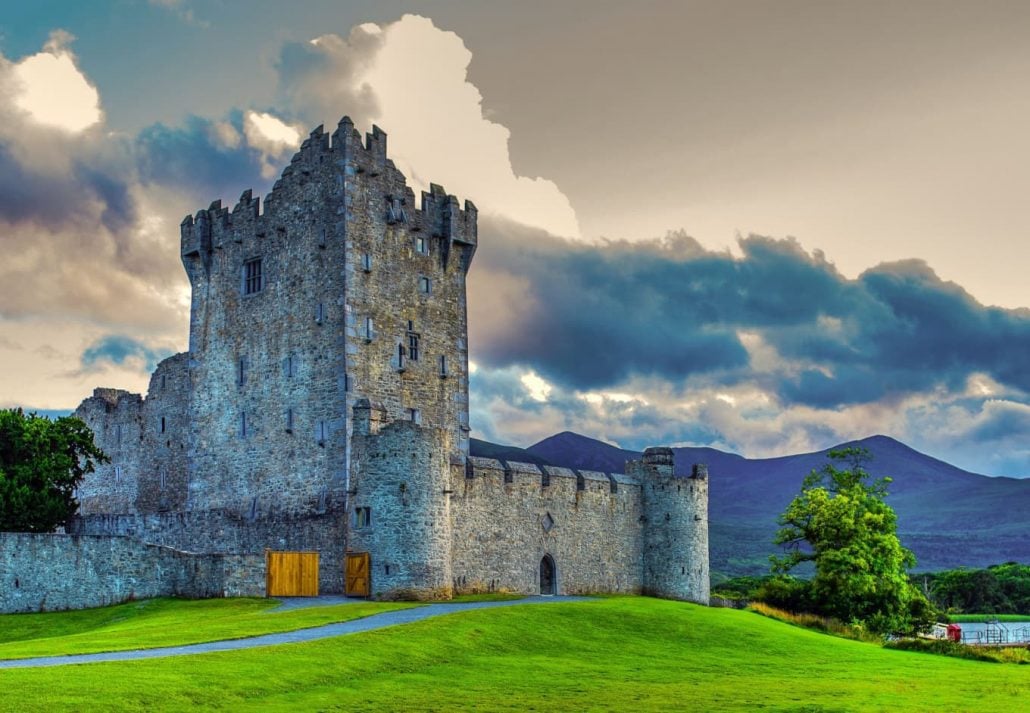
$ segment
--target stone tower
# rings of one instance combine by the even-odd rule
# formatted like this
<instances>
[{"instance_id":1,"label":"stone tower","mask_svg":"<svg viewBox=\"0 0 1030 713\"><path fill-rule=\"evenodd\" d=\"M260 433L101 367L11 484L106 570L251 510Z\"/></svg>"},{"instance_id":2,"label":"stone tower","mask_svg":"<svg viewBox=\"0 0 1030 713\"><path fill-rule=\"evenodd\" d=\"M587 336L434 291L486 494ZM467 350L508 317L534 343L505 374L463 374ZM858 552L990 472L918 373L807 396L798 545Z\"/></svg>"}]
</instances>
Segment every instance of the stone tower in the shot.
<instances>
[{"instance_id":1,"label":"stone tower","mask_svg":"<svg viewBox=\"0 0 1030 713\"><path fill-rule=\"evenodd\" d=\"M387 422L381 409L362 399L354 406L352 479L348 510L350 521L347 544L350 551L369 552L371 562L369 576L373 597L450 598L452 582L452 525L450 507L450 462L447 429L420 425L409 420Z\"/></svg>"},{"instance_id":2,"label":"stone tower","mask_svg":"<svg viewBox=\"0 0 1030 713\"><path fill-rule=\"evenodd\" d=\"M675 475L673 451L669 447L646 448L642 461L627 462L627 474L639 478L643 516L643 591L654 596L686 600L708 604L710 596L708 534L708 489L707 466L695 464L689 477Z\"/></svg>"},{"instance_id":3,"label":"stone tower","mask_svg":"<svg viewBox=\"0 0 1030 713\"><path fill-rule=\"evenodd\" d=\"M470 201L463 208L437 185L422 194L420 208L403 175L387 157L386 136L377 126L363 140L346 116L331 136L318 127L303 144L262 205L248 189L231 211L217 202L182 221L181 256L192 286L189 361L188 509L222 509L259 514L267 511L302 512L343 502L349 484L351 409L363 397L377 404L387 421L405 420L443 430L456 456L468 451L468 382L465 278L477 245L476 208Z\"/></svg>"}]
</instances>

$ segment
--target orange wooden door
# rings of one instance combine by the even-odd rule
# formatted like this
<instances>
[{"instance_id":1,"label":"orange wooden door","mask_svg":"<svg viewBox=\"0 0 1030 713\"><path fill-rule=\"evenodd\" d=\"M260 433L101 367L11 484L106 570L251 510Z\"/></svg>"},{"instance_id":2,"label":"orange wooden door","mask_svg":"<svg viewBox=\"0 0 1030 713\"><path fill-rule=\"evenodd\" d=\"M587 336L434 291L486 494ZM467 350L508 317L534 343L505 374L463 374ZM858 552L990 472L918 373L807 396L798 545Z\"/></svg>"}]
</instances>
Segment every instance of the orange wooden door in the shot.
<instances>
[{"instance_id":1,"label":"orange wooden door","mask_svg":"<svg viewBox=\"0 0 1030 713\"><path fill-rule=\"evenodd\" d=\"M367 552L345 554L345 595L355 597L368 597L370 593L370 558Z\"/></svg>"},{"instance_id":2,"label":"orange wooden door","mask_svg":"<svg viewBox=\"0 0 1030 713\"><path fill-rule=\"evenodd\" d=\"M319 596L319 554L315 552L286 552L268 550L266 554L266 596Z\"/></svg>"}]
</instances>

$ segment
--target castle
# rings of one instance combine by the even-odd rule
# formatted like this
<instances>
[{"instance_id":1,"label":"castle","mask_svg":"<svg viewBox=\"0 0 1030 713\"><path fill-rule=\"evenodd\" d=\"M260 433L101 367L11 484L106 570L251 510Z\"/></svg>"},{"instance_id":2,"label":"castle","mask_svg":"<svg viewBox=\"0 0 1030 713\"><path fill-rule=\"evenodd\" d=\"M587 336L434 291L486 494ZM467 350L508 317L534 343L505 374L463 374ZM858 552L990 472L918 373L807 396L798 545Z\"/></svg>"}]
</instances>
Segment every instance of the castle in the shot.
<instances>
[{"instance_id":1,"label":"castle","mask_svg":"<svg viewBox=\"0 0 1030 713\"><path fill-rule=\"evenodd\" d=\"M364 140L346 117L330 136L320 126L304 142L262 204L248 189L230 211L217 201L181 223L181 257L192 287L189 351L163 360L153 373L146 397L114 389L98 389L75 411L94 431L97 444L112 457L79 487L80 514L68 529L75 534L126 537L190 552L251 555L284 550L318 552L321 591L353 593L343 574L346 553L367 553L367 589L372 596L447 597L454 593L495 590L535 593L629 592L708 602L707 469L696 465L690 477L675 476L670 448L650 448L623 476L470 457L466 277L477 248L477 210L433 184L416 208L414 193L387 155L387 136L376 126Z\"/></svg>"}]
</instances>

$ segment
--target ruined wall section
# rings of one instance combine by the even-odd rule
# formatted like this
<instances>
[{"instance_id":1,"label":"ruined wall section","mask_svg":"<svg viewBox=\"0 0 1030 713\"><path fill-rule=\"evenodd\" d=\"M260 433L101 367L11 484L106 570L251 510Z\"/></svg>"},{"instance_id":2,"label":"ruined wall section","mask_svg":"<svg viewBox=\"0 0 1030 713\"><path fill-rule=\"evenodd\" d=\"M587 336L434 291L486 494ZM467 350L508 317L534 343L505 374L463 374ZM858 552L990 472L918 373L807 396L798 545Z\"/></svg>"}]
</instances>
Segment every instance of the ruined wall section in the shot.
<instances>
[{"instance_id":1,"label":"ruined wall section","mask_svg":"<svg viewBox=\"0 0 1030 713\"><path fill-rule=\"evenodd\" d=\"M323 511L343 499L346 461L345 370L343 349L345 232L344 225L343 164L329 146L329 136L319 126L304 143L267 198L262 212L259 200L246 191L231 212L217 202L182 223L182 259L192 285L190 347L192 390L188 509L231 509L246 517L274 511L299 514Z\"/></svg>"},{"instance_id":2,"label":"ruined wall section","mask_svg":"<svg viewBox=\"0 0 1030 713\"><path fill-rule=\"evenodd\" d=\"M443 429L422 427L410 421L394 421L376 431L372 423L370 403L363 399L355 406L351 492L348 504L349 518L348 551L370 553L370 590L376 598L448 598L451 593L451 517L448 493L449 480L448 433Z\"/></svg>"},{"instance_id":3,"label":"ruined wall section","mask_svg":"<svg viewBox=\"0 0 1030 713\"><path fill-rule=\"evenodd\" d=\"M446 429L456 454L468 451L468 369L467 314L465 278L477 245L476 208L470 201L460 210L457 199L435 184L421 198L421 207L416 207L414 193L406 184L404 176L386 156L386 135L375 126L364 142L345 117L333 138L334 150L345 156L347 311L346 334L347 371L350 390L348 408L365 396L384 409L386 420L407 419L430 427Z\"/></svg>"},{"instance_id":4,"label":"ruined wall section","mask_svg":"<svg viewBox=\"0 0 1030 713\"><path fill-rule=\"evenodd\" d=\"M471 469L457 465L451 469L452 564L455 592L507 590L525 593L540 593L539 566L544 555L550 555L556 564L557 594L603 592L640 593L642 584L642 510L639 484L627 476L509 462L470 457Z\"/></svg>"},{"instance_id":5,"label":"ruined wall section","mask_svg":"<svg viewBox=\"0 0 1030 713\"><path fill-rule=\"evenodd\" d=\"M107 388L96 388L92 395L80 404L73 415L83 420L93 432L96 445L112 459L110 463L97 465L95 472L86 475L77 492L80 515L130 513L135 511L143 459L142 426L144 418L142 396L122 390Z\"/></svg>"},{"instance_id":6,"label":"ruined wall section","mask_svg":"<svg viewBox=\"0 0 1030 713\"><path fill-rule=\"evenodd\" d=\"M143 403L141 425L141 451L138 472L138 488L134 511L144 513L184 510L187 496L187 446L189 431L189 391L188 354L181 353L160 362L151 378L147 395Z\"/></svg>"}]
</instances>

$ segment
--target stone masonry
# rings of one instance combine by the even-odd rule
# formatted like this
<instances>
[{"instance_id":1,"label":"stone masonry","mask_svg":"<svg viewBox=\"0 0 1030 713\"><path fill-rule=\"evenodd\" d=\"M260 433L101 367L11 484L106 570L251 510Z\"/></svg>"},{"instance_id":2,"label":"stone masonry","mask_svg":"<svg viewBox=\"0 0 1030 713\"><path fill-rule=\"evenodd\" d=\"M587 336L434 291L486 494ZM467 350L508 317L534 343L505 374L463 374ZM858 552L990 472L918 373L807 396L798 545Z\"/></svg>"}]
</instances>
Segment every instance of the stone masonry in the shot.
<instances>
[{"instance_id":1,"label":"stone masonry","mask_svg":"<svg viewBox=\"0 0 1030 713\"><path fill-rule=\"evenodd\" d=\"M491 590L537 592L552 583L555 592L643 592L704 602L708 599L707 472L700 466L689 479L673 475L669 449L651 449L622 476L495 461L469 457L466 277L478 244L476 207L432 184L419 200L387 155L387 135L376 127L363 139L346 117L331 134L315 128L263 202L248 189L231 210L216 202L181 222L181 258L192 287L189 349L158 364L145 397L114 389L97 389L75 412L89 424L112 461L89 476L80 489L80 516L69 532L143 541L207 554L258 555L266 549L320 552L322 591L342 592L344 553L369 552L373 596L447 596L456 592Z\"/></svg>"}]
</instances>

